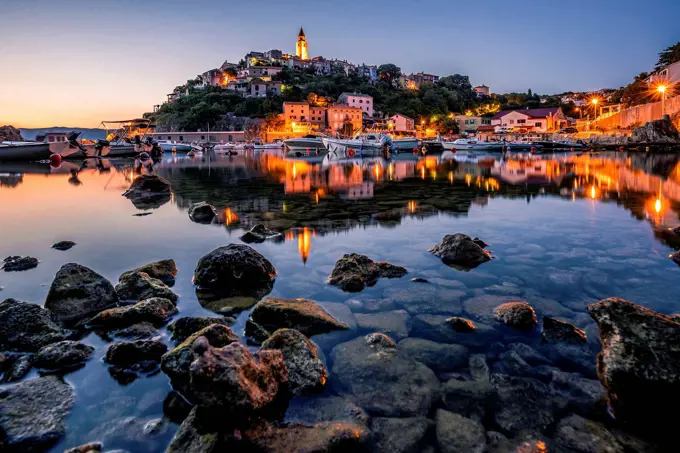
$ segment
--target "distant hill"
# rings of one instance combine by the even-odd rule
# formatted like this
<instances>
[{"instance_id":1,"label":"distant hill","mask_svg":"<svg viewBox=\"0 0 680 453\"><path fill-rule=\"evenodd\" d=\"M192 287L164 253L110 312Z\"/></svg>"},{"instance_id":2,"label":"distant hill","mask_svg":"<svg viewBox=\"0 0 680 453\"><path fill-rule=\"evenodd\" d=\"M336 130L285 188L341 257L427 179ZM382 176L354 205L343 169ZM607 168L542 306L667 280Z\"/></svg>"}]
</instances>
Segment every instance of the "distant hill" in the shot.
<instances>
[{"instance_id":1,"label":"distant hill","mask_svg":"<svg viewBox=\"0 0 680 453\"><path fill-rule=\"evenodd\" d=\"M70 132L72 131L81 132L79 139L86 139L90 140L105 139L106 133L104 129L92 128L65 127L59 126L58 127L38 128L22 128L20 129L22 137L26 140L35 140L37 135L52 131L53 132Z\"/></svg>"}]
</instances>

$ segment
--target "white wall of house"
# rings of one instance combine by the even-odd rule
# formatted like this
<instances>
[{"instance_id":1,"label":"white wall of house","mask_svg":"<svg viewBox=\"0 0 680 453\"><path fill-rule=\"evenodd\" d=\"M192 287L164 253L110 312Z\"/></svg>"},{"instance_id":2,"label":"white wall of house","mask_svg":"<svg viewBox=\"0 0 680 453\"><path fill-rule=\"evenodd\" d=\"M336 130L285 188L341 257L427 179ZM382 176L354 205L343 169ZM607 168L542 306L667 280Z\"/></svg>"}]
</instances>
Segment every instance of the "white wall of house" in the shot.
<instances>
[{"instance_id":1,"label":"white wall of house","mask_svg":"<svg viewBox=\"0 0 680 453\"><path fill-rule=\"evenodd\" d=\"M345 104L351 107L355 107L359 108L370 117L373 117L374 112L374 108L373 99L370 95L360 94L343 94L339 100Z\"/></svg>"},{"instance_id":2,"label":"white wall of house","mask_svg":"<svg viewBox=\"0 0 680 453\"><path fill-rule=\"evenodd\" d=\"M560 123L564 122L566 125L566 119L560 110L555 116L548 116L541 118L533 118L519 111L513 111L505 115L499 119L495 119L492 121L492 125L507 128L526 128L532 132L546 132L561 127Z\"/></svg>"}]
</instances>

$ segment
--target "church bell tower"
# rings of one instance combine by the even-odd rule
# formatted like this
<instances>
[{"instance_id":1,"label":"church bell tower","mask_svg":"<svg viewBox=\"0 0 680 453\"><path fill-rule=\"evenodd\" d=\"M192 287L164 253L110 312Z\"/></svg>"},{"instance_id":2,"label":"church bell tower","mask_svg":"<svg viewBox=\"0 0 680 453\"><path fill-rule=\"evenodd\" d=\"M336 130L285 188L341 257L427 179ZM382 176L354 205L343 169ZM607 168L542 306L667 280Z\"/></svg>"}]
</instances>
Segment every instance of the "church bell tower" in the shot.
<instances>
[{"instance_id":1,"label":"church bell tower","mask_svg":"<svg viewBox=\"0 0 680 453\"><path fill-rule=\"evenodd\" d=\"M296 53L297 57L303 60L308 60L309 56L308 49L308 45L304 31L301 26L297 39L296 48Z\"/></svg>"}]
</instances>

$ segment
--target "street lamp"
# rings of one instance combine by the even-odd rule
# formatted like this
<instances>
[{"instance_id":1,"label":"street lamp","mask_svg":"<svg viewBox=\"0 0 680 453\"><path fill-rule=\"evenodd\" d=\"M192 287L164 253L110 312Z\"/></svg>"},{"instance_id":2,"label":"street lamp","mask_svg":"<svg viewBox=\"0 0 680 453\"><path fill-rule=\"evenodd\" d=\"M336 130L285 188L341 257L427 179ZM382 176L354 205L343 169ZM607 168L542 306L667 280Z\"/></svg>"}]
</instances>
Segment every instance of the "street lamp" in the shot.
<instances>
[{"instance_id":1,"label":"street lamp","mask_svg":"<svg viewBox=\"0 0 680 453\"><path fill-rule=\"evenodd\" d=\"M593 98L591 101L592 105L593 103L594 118L598 117L597 116L597 105L599 101L598 98Z\"/></svg>"},{"instance_id":2,"label":"street lamp","mask_svg":"<svg viewBox=\"0 0 680 453\"><path fill-rule=\"evenodd\" d=\"M667 85L658 85L657 87L657 91L662 94L661 95L661 115L663 119L663 117L665 113L665 94L667 89Z\"/></svg>"}]
</instances>

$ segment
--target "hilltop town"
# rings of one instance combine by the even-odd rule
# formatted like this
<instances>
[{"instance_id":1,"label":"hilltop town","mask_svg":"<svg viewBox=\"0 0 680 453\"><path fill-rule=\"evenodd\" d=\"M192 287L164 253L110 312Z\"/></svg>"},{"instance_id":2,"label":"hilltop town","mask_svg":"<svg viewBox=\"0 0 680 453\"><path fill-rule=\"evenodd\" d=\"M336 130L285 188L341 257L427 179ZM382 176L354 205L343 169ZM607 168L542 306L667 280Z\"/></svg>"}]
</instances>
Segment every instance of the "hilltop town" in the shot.
<instances>
[{"instance_id":1,"label":"hilltop town","mask_svg":"<svg viewBox=\"0 0 680 453\"><path fill-rule=\"evenodd\" d=\"M238 141L261 137L267 140L300 136L314 132L349 135L363 126L399 134L426 136L459 134L477 134L480 138L499 133L546 133L567 130L593 132L637 126L658 116L651 111L636 121L618 120L625 108L660 100L648 97L649 86L661 79L680 80L680 65L671 55L665 65L650 73L641 73L629 86L586 93L570 92L554 95L539 95L528 89L526 93L496 94L485 84L473 85L467 76L458 74L443 76L421 72L406 74L394 63L374 65L318 56L311 57L308 37L301 26L295 41L295 54L276 50L248 52L239 62L224 61L219 67L204 72L169 93L164 103L154 106L153 112L145 114L158 124L158 133L214 131L241 132L230 136ZM675 114L675 103L670 103L671 110L663 113ZM179 135L167 135L168 139L181 139Z\"/></svg>"}]
</instances>

